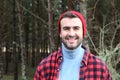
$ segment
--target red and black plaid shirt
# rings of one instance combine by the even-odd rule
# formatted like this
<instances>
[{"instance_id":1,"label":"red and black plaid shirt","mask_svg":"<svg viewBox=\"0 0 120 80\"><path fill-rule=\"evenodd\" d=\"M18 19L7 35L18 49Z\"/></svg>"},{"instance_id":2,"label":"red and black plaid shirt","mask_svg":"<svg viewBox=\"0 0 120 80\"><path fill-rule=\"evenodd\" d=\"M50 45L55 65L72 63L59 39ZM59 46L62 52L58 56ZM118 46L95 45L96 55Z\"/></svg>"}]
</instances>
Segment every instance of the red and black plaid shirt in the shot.
<instances>
[{"instance_id":1,"label":"red and black plaid shirt","mask_svg":"<svg viewBox=\"0 0 120 80\"><path fill-rule=\"evenodd\" d=\"M112 77L107 67L104 62L99 59L90 53L86 50L85 54L82 61L82 66L80 68L79 76L79 80L112 80ZM61 49L51 54L46 58L41 61L37 68L36 72L34 76L34 80L58 80L59 73L60 67L61 62L62 64L62 54ZM75 73L70 73L73 74Z\"/></svg>"}]
</instances>

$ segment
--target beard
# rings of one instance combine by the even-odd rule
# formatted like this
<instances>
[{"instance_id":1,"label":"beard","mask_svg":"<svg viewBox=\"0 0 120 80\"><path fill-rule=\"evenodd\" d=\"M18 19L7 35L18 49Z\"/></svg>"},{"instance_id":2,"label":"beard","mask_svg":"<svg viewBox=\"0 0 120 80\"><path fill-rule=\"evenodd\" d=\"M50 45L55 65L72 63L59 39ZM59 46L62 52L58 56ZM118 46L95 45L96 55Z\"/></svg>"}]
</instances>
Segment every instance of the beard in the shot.
<instances>
[{"instance_id":1,"label":"beard","mask_svg":"<svg viewBox=\"0 0 120 80\"><path fill-rule=\"evenodd\" d=\"M76 49L82 42L82 40L79 36L75 35L77 36L67 36L63 38L61 38L62 41L66 48L70 50Z\"/></svg>"}]
</instances>

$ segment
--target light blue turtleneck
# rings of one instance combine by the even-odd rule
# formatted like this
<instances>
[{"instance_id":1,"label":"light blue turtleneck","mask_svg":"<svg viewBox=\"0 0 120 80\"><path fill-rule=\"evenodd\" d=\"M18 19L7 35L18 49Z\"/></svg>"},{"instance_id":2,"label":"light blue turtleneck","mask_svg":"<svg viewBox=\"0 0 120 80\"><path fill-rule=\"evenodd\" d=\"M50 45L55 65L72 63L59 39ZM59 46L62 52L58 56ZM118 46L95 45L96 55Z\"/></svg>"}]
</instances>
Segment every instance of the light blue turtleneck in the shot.
<instances>
[{"instance_id":1,"label":"light blue turtleneck","mask_svg":"<svg viewBox=\"0 0 120 80\"><path fill-rule=\"evenodd\" d=\"M59 75L60 79L61 80L79 80L79 73L82 59L85 52L85 51L81 46L82 44L77 48L73 50L70 50L65 47L63 43L62 42L62 47L63 59L63 63L61 64L60 77Z\"/></svg>"}]
</instances>

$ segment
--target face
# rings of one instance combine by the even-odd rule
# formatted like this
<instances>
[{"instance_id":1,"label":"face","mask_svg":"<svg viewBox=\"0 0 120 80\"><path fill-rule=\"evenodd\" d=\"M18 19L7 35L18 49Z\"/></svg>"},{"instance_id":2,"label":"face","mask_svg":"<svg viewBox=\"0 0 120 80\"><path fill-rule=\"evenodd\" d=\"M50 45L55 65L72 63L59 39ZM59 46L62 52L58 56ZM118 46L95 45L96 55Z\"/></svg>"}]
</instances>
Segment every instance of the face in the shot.
<instances>
[{"instance_id":1,"label":"face","mask_svg":"<svg viewBox=\"0 0 120 80\"><path fill-rule=\"evenodd\" d=\"M81 43L83 39L83 34L82 23L80 19L78 18L63 18L60 23L61 27L60 38L61 38L63 43L66 47L67 48L71 50L72 50L78 47Z\"/></svg>"}]
</instances>

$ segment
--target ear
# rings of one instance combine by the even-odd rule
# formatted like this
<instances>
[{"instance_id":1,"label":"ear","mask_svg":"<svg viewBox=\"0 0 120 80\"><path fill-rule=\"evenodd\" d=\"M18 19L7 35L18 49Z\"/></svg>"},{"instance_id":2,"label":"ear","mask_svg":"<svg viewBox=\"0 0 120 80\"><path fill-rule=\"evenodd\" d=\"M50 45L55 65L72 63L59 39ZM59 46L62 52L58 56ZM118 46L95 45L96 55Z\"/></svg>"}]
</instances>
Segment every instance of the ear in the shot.
<instances>
[{"instance_id":1,"label":"ear","mask_svg":"<svg viewBox=\"0 0 120 80\"><path fill-rule=\"evenodd\" d=\"M61 32L59 35L61 39Z\"/></svg>"}]
</instances>

